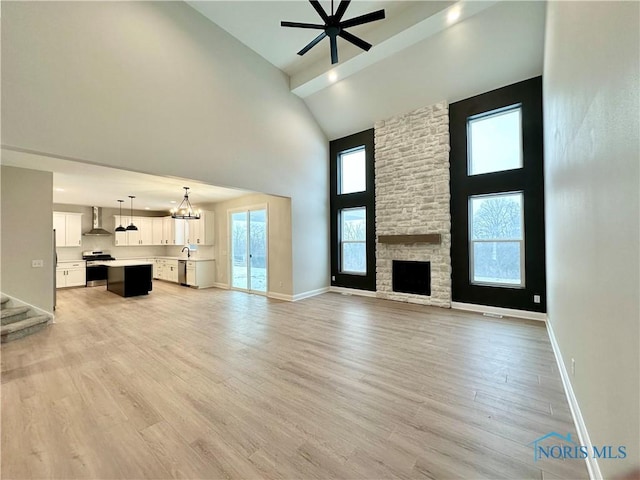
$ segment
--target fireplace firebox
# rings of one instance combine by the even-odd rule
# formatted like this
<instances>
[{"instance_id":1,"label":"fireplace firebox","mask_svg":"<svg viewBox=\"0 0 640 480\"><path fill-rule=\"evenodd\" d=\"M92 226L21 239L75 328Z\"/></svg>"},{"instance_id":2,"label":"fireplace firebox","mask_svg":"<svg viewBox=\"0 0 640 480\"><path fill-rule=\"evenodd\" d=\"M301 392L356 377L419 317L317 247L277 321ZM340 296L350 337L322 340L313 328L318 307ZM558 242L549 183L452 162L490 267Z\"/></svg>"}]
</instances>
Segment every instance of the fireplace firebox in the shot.
<instances>
[{"instance_id":1,"label":"fireplace firebox","mask_svg":"<svg viewBox=\"0 0 640 480\"><path fill-rule=\"evenodd\" d=\"M430 262L420 261L407 261L393 260L392 265L392 291L397 292L430 296L431 294L431 283Z\"/></svg>"}]
</instances>

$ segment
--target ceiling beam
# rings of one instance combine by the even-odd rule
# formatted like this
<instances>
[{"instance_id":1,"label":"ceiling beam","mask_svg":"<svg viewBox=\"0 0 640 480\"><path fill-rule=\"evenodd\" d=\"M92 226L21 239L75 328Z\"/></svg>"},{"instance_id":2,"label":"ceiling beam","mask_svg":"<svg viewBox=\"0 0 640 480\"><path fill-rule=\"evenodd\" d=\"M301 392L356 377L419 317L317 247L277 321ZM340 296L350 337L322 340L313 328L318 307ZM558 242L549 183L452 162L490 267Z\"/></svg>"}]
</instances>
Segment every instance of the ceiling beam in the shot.
<instances>
[{"instance_id":1,"label":"ceiling beam","mask_svg":"<svg viewBox=\"0 0 640 480\"><path fill-rule=\"evenodd\" d=\"M496 4L498 0L481 1L467 0L461 0L447 8L386 39L373 46L370 51L361 53L329 69L307 69L290 77L290 90L303 99L330 86L337 81L347 78L423 40L428 38L461 21L483 11Z\"/></svg>"}]
</instances>

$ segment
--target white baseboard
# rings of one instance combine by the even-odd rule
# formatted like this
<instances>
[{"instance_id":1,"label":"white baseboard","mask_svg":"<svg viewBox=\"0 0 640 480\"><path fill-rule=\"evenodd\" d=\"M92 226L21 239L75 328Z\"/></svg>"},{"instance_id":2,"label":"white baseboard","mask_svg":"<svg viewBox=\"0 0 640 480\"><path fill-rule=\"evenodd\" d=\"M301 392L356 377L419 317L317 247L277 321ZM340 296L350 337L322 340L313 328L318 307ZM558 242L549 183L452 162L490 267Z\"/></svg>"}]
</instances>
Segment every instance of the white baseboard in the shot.
<instances>
[{"instance_id":1,"label":"white baseboard","mask_svg":"<svg viewBox=\"0 0 640 480\"><path fill-rule=\"evenodd\" d=\"M287 294L283 294L275 292L267 292L267 297L279 300L291 302L294 301L292 295Z\"/></svg>"},{"instance_id":2,"label":"white baseboard","mask_svg":"<svg viewBox=\"0 0 640 480\"><path fill-rule=\"evenodd\" d=\"M540 321L546 321L548 316L544 313L519 310L499 307L463 303L459 302L452 302L451 305L452 309L497 315Z\"/></svg>"},{"instance_id":3,"label":"white baseboard","mask_svg":"<svg viewBox=\"0 0 640 480\"><path fill-rule=\"evenodd\" d=\"M298 301L307 298L323 294L328 292L329 291L329 287L323 287L318 289L312 290L298 294L294 295L293 297L293 301Z\"/></svg>"},{"instance_id":4,"label":"white baseboard","mask_svg":"<svg viewBox=\"0 0 640 480\"><path fill-rule=\"evenodd\" d=\"M328 291L335 293L339 293L349 295L361 296L370 297L376 297L377 295L375 291L362 290L342 287L333 286Z\"/></svg>"},{"instance_id":5,"label":"white baseboard","mask_svg":"<svg viewBox=\"0 0 640 480\"><path fill-rule=\"evenodd\" d=\"M329 287L325 287L318 289L309 291L294 295L285 294L274 292L267 292L267 297L285 301L293 302L301 300L318 295L325 293L329 291Z\"/></svg>"},{"instance_id":6,"label":"white baseboard","mask_svg":"<svg viewBox=\"0 0 640 480\"><path fill-rule=\"evenodd\" d=\"M226 289L228 290L230 288L228 284L215 282L214 281L213 285L215 288Z\"/></svg>"},{"instance_id":7,"label":"white baseboard","mask_svg":"<svg viewBox=\"0 0 640 480\"><path fill-rule=\"evenodd\" d=\"M580 442L580 444L587 447L589 452L593 452L593 446L588 433L587 429L571 384L570 378L565 366L560 349L553 331L551 322L547 320L546 325L550 341L556 360L570 409ZM603 477L598 464L597 459L590 455L585 459L589 476L591 480L602 480Z\"/></svg>"}]
</instances>

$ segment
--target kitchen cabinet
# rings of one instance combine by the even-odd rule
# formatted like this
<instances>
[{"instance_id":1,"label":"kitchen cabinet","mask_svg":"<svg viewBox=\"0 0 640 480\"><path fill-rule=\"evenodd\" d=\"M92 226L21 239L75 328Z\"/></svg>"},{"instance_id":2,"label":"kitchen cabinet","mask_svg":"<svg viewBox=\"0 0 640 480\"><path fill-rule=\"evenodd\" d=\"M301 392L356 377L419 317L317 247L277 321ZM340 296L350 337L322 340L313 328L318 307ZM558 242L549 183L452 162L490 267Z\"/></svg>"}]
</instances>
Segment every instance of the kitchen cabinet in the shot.
<instances>
[{"instance_id":1,"label":"kitchen cabinet","mask_svg":"<svg viewBox=\"0 0 640 480\"><path fill-rule=\"evenodd\" d=\"M153 275L155 279L163 280L176 283L178 282L178 260L166 259L159 258L155 260L154 265L155 266Z\"/></svg>"},{"instance_id":2,"label":"kitchen cabinet","mask_svg":"<svg viewBox=\"0 0 640 480\"><path fill-rule=\"evenodd\" d=\"M162 217L130 217L122 216L122 225L126 227L131 223L131 218L133 218L133 223L139 230L130 230L123 232L115 232L115 236L114 241L116 246L132 246L155 245L162 245L162 241L161 234L158 230L158 219L162 226ZM120 216L116 214L115 219L116 225L120 225ZM160 236L155 244L154 233Z\"/></svg>"},{"instance_id":3,"label":"kitchen cabinet","mask_svg":"<svg viewBox=\"0 0 640 480\"><path fill-rule=\"evenodd\" d=\"M185 245L185 221L181 219L175 219L170 216L164 217L163 228L164 245Z\"/></svg>"},{"instance_id":4,"label":"kitchen cabinet","mask_svg":"<svg viewBox=\"0 0 640 480\"><path fill-rule=\"evenodd\" d=\"M114 231L114 244L117 246L128 246L128 236L126 231L122 232ZM115 221L115 225L117 226L121 225L126 228L129 225L130 221L128 216L124 216L120 217L118 214L114 216Z\"/></svg>"},{"instance_id":5,"label":"kitchen cabinet","mask_svg":"<svg viewBox=\"0 0 640 480\"><path fill-rule=\"evenodd\" d=\"M56 247L80 247L82 244L82 214L78 213L57 212L53 212L53 227L56 233Z\"/></svg>"},{"instance_id":6,"label":"kitchen cabinet","mask_svg":"<svg viewBox=\"0 0 640 480\"><path fill-rule=\"evenodd\" d=\"M56 267L56 288L62 288L80 286L86 286L86 263L83 261L77 261L75 262L59 262Z\"/></svg>"},{"instance_id":7,"label":"kitchen cabinet","mask_svg":"<svg viewBox=\"0 0 640 480\"><path fill-rule=\"evenodd\" d=\"M188 260L186 267L186 281L187 285L199 288L206 288L214 286L215 280L215 265L214 260L210 260L194 261Z\"/></svg>"},{"instance_id":8,"label":"kitchen cabinet","mask_svg":"<svg viewBox=\"0 0 640 480\"><path fill-rule=\"evenodd\" d=\"M164 243L163 229L164 221L164 217L152 217L152 245L163 245Z\"/></svg>"},{"instance_id":9,"label":"kitchen cabinet","mask_svg":"<svg viewBox=\"0 0 640 480\"><path fill-rule=\"evenodd\" d=\"M197 220L191 220L185 221L185 232L187 244L198 245L214 245L214 212L201 212L201 218Z\"/></svg>"}]
</instances>

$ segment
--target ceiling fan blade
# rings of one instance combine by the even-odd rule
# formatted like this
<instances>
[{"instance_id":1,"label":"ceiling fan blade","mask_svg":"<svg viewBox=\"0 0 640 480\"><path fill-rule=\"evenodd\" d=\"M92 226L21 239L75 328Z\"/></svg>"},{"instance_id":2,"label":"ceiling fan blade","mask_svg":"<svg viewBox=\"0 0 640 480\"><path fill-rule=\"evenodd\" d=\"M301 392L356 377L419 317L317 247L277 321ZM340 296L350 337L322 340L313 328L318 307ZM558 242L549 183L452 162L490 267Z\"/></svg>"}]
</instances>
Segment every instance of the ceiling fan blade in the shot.
<instances>
[{"instance_id":1,"label":"ceiling fan blade","mask_svg":"<svg viewBox=\"0 0 640 480\"><path fill-rule=\"evenodd\" d=\"M339 36L351 43L366 51L368 51L372 46L372 45L356 36L349 33L349 32L342 30L339 34Z\"/></svg>"},{"instance_id":2,"label":"ceiling fan blade","mask_svg":"<svg viewBox=\"0 0 640 480\"><path fill-rule=\"evenodd\" d=\"M293 27L297 28L316 29L323 29L326 27L323 25L296 22L282 21L281 24L282 27Z\"/></svg>"},{"instance_id":3,"label":"ceiling fan blade","mask_svg":"<svg viewBox=\"0 0 640 480\"><path fill-rule=\"evenodd\" d=\"M351 0L342 0L338 7L338 8L335 13L334 18L339 21L341 20L347 8L351 2Z\"/></svg>"},{"instance_id":4,"label":"ceiling fan blade","mask_svg":"<svg viewBox=\"0 0 640 480\"><path fill-rule=\"evenodd\" d=\"M320 4L318 0L309 0L314 9L315 9L325 23L328 23L329 18L327 14L324 10L322 6Z\"/></svg>"},{"instance_id":5,"label":"ceiling fan blade","mask_svg":"<svg viewBox=\"0 0 640 480\"><path fill-rule=\"evenodd\" d=\"M385 18L385 14L384 10L378 10L380 11L373 12L341 22L340 25L341 28L347 28L383 19Z\"/></svg>"},{"instance_id":6,"label":"ceiling fan blade","mask_svg":"<svg viewBox=\"0 0 640 480\"><path fill-rule=\"evenodd\" d=\"M337 37L335 36L330 36L331 61L332 65L333 64L339 63L338 62Z\"/></svg>"},{"instance_id":7,"label":"ceiling fan blade","mask_svg":"<svg viewBox=\"0 0 640 480\"><path fill-rule=\"evenodd\" d=\"M324 31L302 49L298 53L298 55L302 56L327 36L328 35Z\"/></svg>"}]
</instances>

